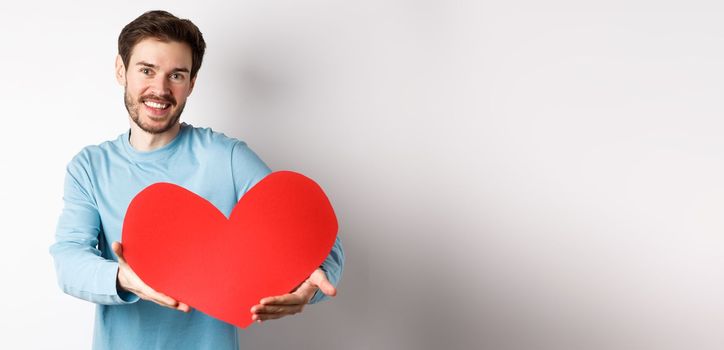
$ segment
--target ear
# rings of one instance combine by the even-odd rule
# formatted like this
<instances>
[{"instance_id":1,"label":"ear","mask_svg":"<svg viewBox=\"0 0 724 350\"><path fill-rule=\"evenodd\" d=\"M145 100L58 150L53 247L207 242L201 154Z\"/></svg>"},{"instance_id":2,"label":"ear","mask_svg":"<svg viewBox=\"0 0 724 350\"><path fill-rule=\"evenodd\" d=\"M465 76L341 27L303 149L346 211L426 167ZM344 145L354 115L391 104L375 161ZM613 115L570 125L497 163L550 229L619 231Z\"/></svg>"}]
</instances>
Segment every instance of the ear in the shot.
<instances>
[{"instance_id":1,"label":"ear","mask_svg":"<svg viewBox=\"0 0 724 350\"><path fill-rule=\"evenodd\" d=\"M122 59L120 55L117 55L115 63L115 75L116 79L119 84L119 85L124 86L126 85L126 69Z\"/></svg>"}]
</instances>

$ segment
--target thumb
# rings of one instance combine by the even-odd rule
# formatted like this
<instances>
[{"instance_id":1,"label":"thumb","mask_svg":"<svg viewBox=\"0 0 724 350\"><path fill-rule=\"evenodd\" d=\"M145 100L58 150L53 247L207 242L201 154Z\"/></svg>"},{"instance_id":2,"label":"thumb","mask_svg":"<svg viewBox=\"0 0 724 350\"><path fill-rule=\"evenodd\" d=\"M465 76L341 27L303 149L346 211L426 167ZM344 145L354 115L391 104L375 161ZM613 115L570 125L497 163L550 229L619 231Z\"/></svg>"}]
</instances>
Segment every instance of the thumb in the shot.
<instances>
[{"instance_id":1,"label":"thumb","mask_svg":"<svg viewBox=\"0 0 724 350\"><path fill-rule=\"evenodd\" d=\"M123 248L121 243L117 241L116 241L112 243L112 247L111 248L118 258L119 262L125 264L126 262L123 256Z\"/></svg>"},{"instance_id":2,"label":"thumb","mask_svg":"<svg viewBox=\"0 0 724 350\"><path fill-rule=\"evenodd\" d=\"M314 278L313 281L325 295L330 296L335 296L337 292L335 287L328 280L324 271L320 269L317 269L314 274Z\"/></svg>"}]
</instances>

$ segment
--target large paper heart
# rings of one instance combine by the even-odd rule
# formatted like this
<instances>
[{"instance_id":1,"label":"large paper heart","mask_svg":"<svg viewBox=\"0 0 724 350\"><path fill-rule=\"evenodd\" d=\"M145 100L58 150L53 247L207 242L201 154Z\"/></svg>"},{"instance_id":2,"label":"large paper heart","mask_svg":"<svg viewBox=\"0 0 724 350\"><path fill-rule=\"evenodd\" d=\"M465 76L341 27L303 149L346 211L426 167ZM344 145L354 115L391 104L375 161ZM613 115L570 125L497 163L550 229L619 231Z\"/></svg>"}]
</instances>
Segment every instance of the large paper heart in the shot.
<instances>
[{"instance_id":1,"label":"large paper heart","mask_svg":"<svg viewBox=\"0 0 724 350\"><path fill-rule=\"evenodd\" d=\"M168 183L156 183L139 192L129 205L124 221L122 236L124 256L133 270L149 286L211 316L243 328L252 322L250 308L264 297L288 293L308 277L324 260L329 253L336 237L338 226L332 206L321 188L312 180L300 174L287 171L271 173L248 191L237 204L228 219L212 204L198 195L179 186Z\"/></svg>"}]
</instances>

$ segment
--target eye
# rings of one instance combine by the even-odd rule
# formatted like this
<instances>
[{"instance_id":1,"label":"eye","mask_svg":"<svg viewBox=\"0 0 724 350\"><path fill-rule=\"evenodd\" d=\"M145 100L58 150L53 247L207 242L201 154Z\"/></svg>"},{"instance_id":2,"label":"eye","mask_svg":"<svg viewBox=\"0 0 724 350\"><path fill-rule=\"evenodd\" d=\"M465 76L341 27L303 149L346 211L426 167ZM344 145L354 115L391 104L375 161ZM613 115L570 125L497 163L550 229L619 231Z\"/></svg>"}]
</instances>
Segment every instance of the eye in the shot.
<instances>
[{"instance_id":1,"label":"eye","mask_svg":"<svg viewBox=\"0 0 724 350\"><path fill-rule=\"evenodd\" d=\"M148 68L141 68L139 71L143 74L147 75L150 74L150 69Z\"/></svg>"},{"instance_id":2,"label":"eye","mask_svg":"<svg viewBox=\"0 0 724 350\"><path fill-rule=\"evenodd\" d=\"M178 73L172 73L170 76L171 79L176 80L181 80L183 79L183 75Z\"/></svg>"}]
</instances>

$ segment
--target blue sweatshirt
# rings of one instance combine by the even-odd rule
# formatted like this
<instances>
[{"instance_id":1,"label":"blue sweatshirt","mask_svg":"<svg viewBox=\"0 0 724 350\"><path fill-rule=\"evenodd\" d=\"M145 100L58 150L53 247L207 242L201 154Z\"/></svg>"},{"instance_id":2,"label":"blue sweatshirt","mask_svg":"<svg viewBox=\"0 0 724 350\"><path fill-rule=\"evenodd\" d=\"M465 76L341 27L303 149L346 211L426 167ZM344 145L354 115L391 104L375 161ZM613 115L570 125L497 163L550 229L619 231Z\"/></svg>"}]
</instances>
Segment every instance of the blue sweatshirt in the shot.
<instances>
[{"instance_id":1,"label":"blue sweatshirt","mask_svg":"<svg viewBox=\"0 0 724 350\"><path fill-rule=\"evenodd\" d=\"M65 293L97 304L93 342L93 349L212 349L216 350L239 349L238 335L236 327L195 310L185 313L142 300L132 293L117 290L116 281L118 267L117 258L110 248L112 242L121 240L122 225L127 207L136 194L146 187L157 182L167 182L179 185L199 195L209 201L228 217L241 196L271 171L245 143L205 128L196 128L183 122L179 133L169 144L149 152L137 152L129 143L130 130L113 140L98 145L86 147L73 158L67 167L64 192L64 206L57 226L56 241L49 249L54 258L59 286ZM341 276L345 256L338 238L322 267L331 283L336 286ZM318 291L309 303L315 303L328 297Z\"/></svg>"}]
</instances>

